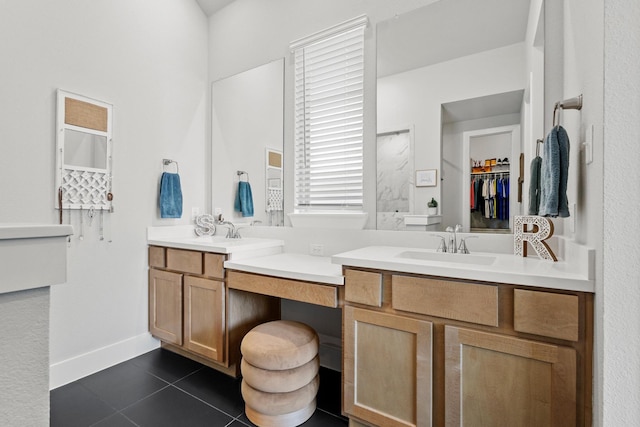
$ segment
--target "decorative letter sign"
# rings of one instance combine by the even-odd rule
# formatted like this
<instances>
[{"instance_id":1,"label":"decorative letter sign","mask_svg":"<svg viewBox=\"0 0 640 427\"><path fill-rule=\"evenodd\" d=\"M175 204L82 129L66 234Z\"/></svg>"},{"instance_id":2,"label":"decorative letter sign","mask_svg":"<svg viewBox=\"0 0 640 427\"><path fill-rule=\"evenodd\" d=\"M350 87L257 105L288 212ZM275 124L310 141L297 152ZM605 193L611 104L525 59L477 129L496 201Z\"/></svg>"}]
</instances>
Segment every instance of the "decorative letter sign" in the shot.
<instances>
[{"instance_id":1,"label":"decorative letter sign","mask_svg":"<svg viewBox=\"0 0 640 427\"><path fill-rule=\"evenodd\" d=\"M548 245L544 241L553 235L553 223L547 218L539 216L514 216L514 255L527 257L527 248L526 241L530 242L537 254L543 259L557 261L557 258ZM528 226L532 226L532 230L528 231L524 228Z\"/></svg>"}]
</instances>

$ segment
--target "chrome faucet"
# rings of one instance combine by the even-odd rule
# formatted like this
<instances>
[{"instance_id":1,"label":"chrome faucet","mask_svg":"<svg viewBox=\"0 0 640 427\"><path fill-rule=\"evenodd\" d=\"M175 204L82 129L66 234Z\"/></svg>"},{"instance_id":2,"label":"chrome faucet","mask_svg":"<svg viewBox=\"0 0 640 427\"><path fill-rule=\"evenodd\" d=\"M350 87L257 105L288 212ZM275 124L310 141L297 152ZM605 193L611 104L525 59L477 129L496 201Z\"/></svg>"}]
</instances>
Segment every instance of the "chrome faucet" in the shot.
<instances>
[{"instance_id":1,"label":"chrome faucet","mask_svg":"<svg viewBox=\"0 0 640 427\"><path fill-rule=\"evenodd\" d=\"M458 251L457 242L457 232L459 232L462 228L461 224L456 224L455 227L450 227L452 226L447 227L445 231L449 233L449 239L448 252L455 253L459 252Z\"/></svg>"},{"instance_id":2,"label":"chrome faucet","mask_svg":"<svg viewBox=\"0 0 640 427\"><path fill-rule=\"evenodd\" d=\"M448 252L447 248L447 244L445 239L446 238L438 234L431 234L431 236L440 238L441 239L439 244L436 250L436 252L444 252L444 253Z\"/></svg>"},{"instance_id":3,"label":"chrome faucet","mask_svg":"<svg viewBox=\"0 0 640 427\"><path fill-rule=\"evenodd\" d=\"M468 236L464 238L459 239L461 240L458 249L458 253L467 254L469 254L470 253L467 246L466 241L467 240L471 238L478 238L478 236Z\"/></svg>"},{"instance_id":4,"label":"chrome faucet","mask_svg":"<svg viewBox=\"0 0 640 427\"><path fill-rule=\"evenodd\" d=\"M227 231L226 238L235 239L240 239L241 237L236 227L232 222L224 220L218 220L217 222L218 224L223 225L227 227Z\"/></svg>"}]
</instances>

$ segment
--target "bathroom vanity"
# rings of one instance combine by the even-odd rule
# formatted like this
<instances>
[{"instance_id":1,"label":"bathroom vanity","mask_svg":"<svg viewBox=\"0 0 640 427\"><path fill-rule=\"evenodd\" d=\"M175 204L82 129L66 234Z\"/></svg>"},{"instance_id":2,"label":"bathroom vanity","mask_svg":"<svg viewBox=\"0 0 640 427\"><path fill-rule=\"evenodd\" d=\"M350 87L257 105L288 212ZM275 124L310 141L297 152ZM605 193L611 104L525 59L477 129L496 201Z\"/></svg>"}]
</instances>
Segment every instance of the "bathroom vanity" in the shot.
<instances>
[{"instance_id":1,"label":"bathroom vanity","mask_svg":"<svg viewBox=\"0 0 640 427\"><path fill-rule=\"evenodd\" d=\"M243 336L256 325L280 317L280 298L342 309L343 412L355 425L388 426L464 425L464 420L481 420L483 425L591 425L593 322L593 277L588 268L591 250L571 248L571 262L548 262L535 257L523 258L508 254L476 253L469 255L441 253L426 249L385 246L366 247L326 257L282 252L282 242L265 239L248 239L244 242L225 239L180 238L149 239L149 321L151 334L162 340L163 347L199 361L234 376L238 375L239 346Z\"/></svg>"},{"instance_id":2,"label":"bathroom vanity","mask_svg":"<svg viewBox=\"0 0 640 427\"><path fill-rule=\"evenodd\" d=\"M149 328L151 334L161 340L163 347L233 376L239 376L240 342L246 333L259 324L280 318L280 304L281 298L334 308L342 305L344 280L340 266L331 263L329 259L296 254L281 253L283 242L276 239L259 239L255 238L227 239L216 236L211 237L157 236L150 230L149 247Z\"/></svg>"},{"instance_id":3,"label":"bathroom vanity","mask_svg":"<svg viewBox=\"0 0 640 427\"><path fill-rule=\"evenodd\" d=\"M556 273L556 286L540 287L532 283L552 278L534 274L510 278L516 284L505 282L511 273L508 268L491 270L491 266L464 265L464 255L457 255L463 264L456 265L451 260L405 263L403 248L364 248L335 256L333 260L343 264L345 279L345 305L343 309L343 410L350 418L375 426L395 426L464 425L466 420L476 420L481 425L591 425L593 322L593 297L590 281ZM504 255L495 257L494 263L539 263L536 259L524 260ZM442 274L436 275L414 273L429 268ZM424 251L428 258L438 258L438 253ZM417 260L421 251L416 250L411 256ZM554 268L553 263L545 263L546 268ZM485 279L492 274L494 281Z\"/></svg>"},{"instance_id":4,"label":"bathroom vanity","mask_svg":"<svg viewBox=\"0 0 640 427\"><path fill-rule=\"evenodd\" d=\"M239 348L242 337L256 325L279 318L280 312L279 299L263 295L229 289L224 262L235 255L240 258L269 254L281 251L282 241L266 239L233 240L213 237L190 237L186 238L170 237L159 237L151 235L149 239L149 329L152 335L160 339L164 348L198 361L233 376L239 375Z\"/></svg>"}]
</instances>

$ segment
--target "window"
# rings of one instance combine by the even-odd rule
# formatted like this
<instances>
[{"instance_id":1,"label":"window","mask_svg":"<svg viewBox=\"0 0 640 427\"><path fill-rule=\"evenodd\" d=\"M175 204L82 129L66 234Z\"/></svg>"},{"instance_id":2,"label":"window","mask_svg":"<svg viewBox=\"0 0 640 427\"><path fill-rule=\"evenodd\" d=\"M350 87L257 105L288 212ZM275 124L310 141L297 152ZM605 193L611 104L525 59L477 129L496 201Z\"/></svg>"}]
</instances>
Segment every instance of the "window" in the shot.
<instances>
[{"instance_id":1,"label":"window","mask_svg":"<svg viewBox=\"0 0 640 427\"><path fill-rule=\"evenodd\" d=\"M361 17L291 44L295 60L295 208L300 209L338 209L361 208L363 203L363 123L364 31L367 21L367 17Z\"/></svg>"}]
</instances>

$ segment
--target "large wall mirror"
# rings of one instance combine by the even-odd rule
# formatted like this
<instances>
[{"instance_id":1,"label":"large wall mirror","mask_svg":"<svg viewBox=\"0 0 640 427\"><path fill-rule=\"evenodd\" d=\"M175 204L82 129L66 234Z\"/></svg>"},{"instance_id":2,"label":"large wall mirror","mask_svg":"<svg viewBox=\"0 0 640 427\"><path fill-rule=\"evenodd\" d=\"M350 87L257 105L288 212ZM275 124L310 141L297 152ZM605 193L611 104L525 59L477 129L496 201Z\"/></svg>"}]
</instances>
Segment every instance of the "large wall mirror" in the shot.
<instances>
[{"instance_id":1,"label":"large wall mirror","mask_svg":"<svg viewBox=\"0 0 640 427\"><path fill-rule=\"evenodd\" d=\"M284 60L280 59L211 83L212 84L212 182L214 190L212 197L212 210L214 214L221 213L225 219L238 223L259 221L264 225L279 226L283 224L283 170L282 166L283 138ZM234 205L240 181L249 181L253 205L253 216L243 216L244 210L238 211Z\"/></svg>"},{"instance_id":2,"label":"large wall mirror","mask_svg":"<svg viewBox=\"0 0 640 427\"><path fill-rule=\"evenodd\" d=\"M543 0L441 0L376 24L377 52L377 228L391 230L423 229L441 230L450 225L463 224L464 231L510 232L512 216L522 213L526 204L517 182L526 178L520 168L520 152L528 156L543 130L543 77L544 67ZM495 200L495 205L476 207L470 191L478 180L507 184L508 200ZM436 214L429 215L428 204L434 198L438 203ZM419 183L422 176L437 178L426 186ZM405 217L412 217L412 224L406 225Z\"/></svg>"}]
</instances>

